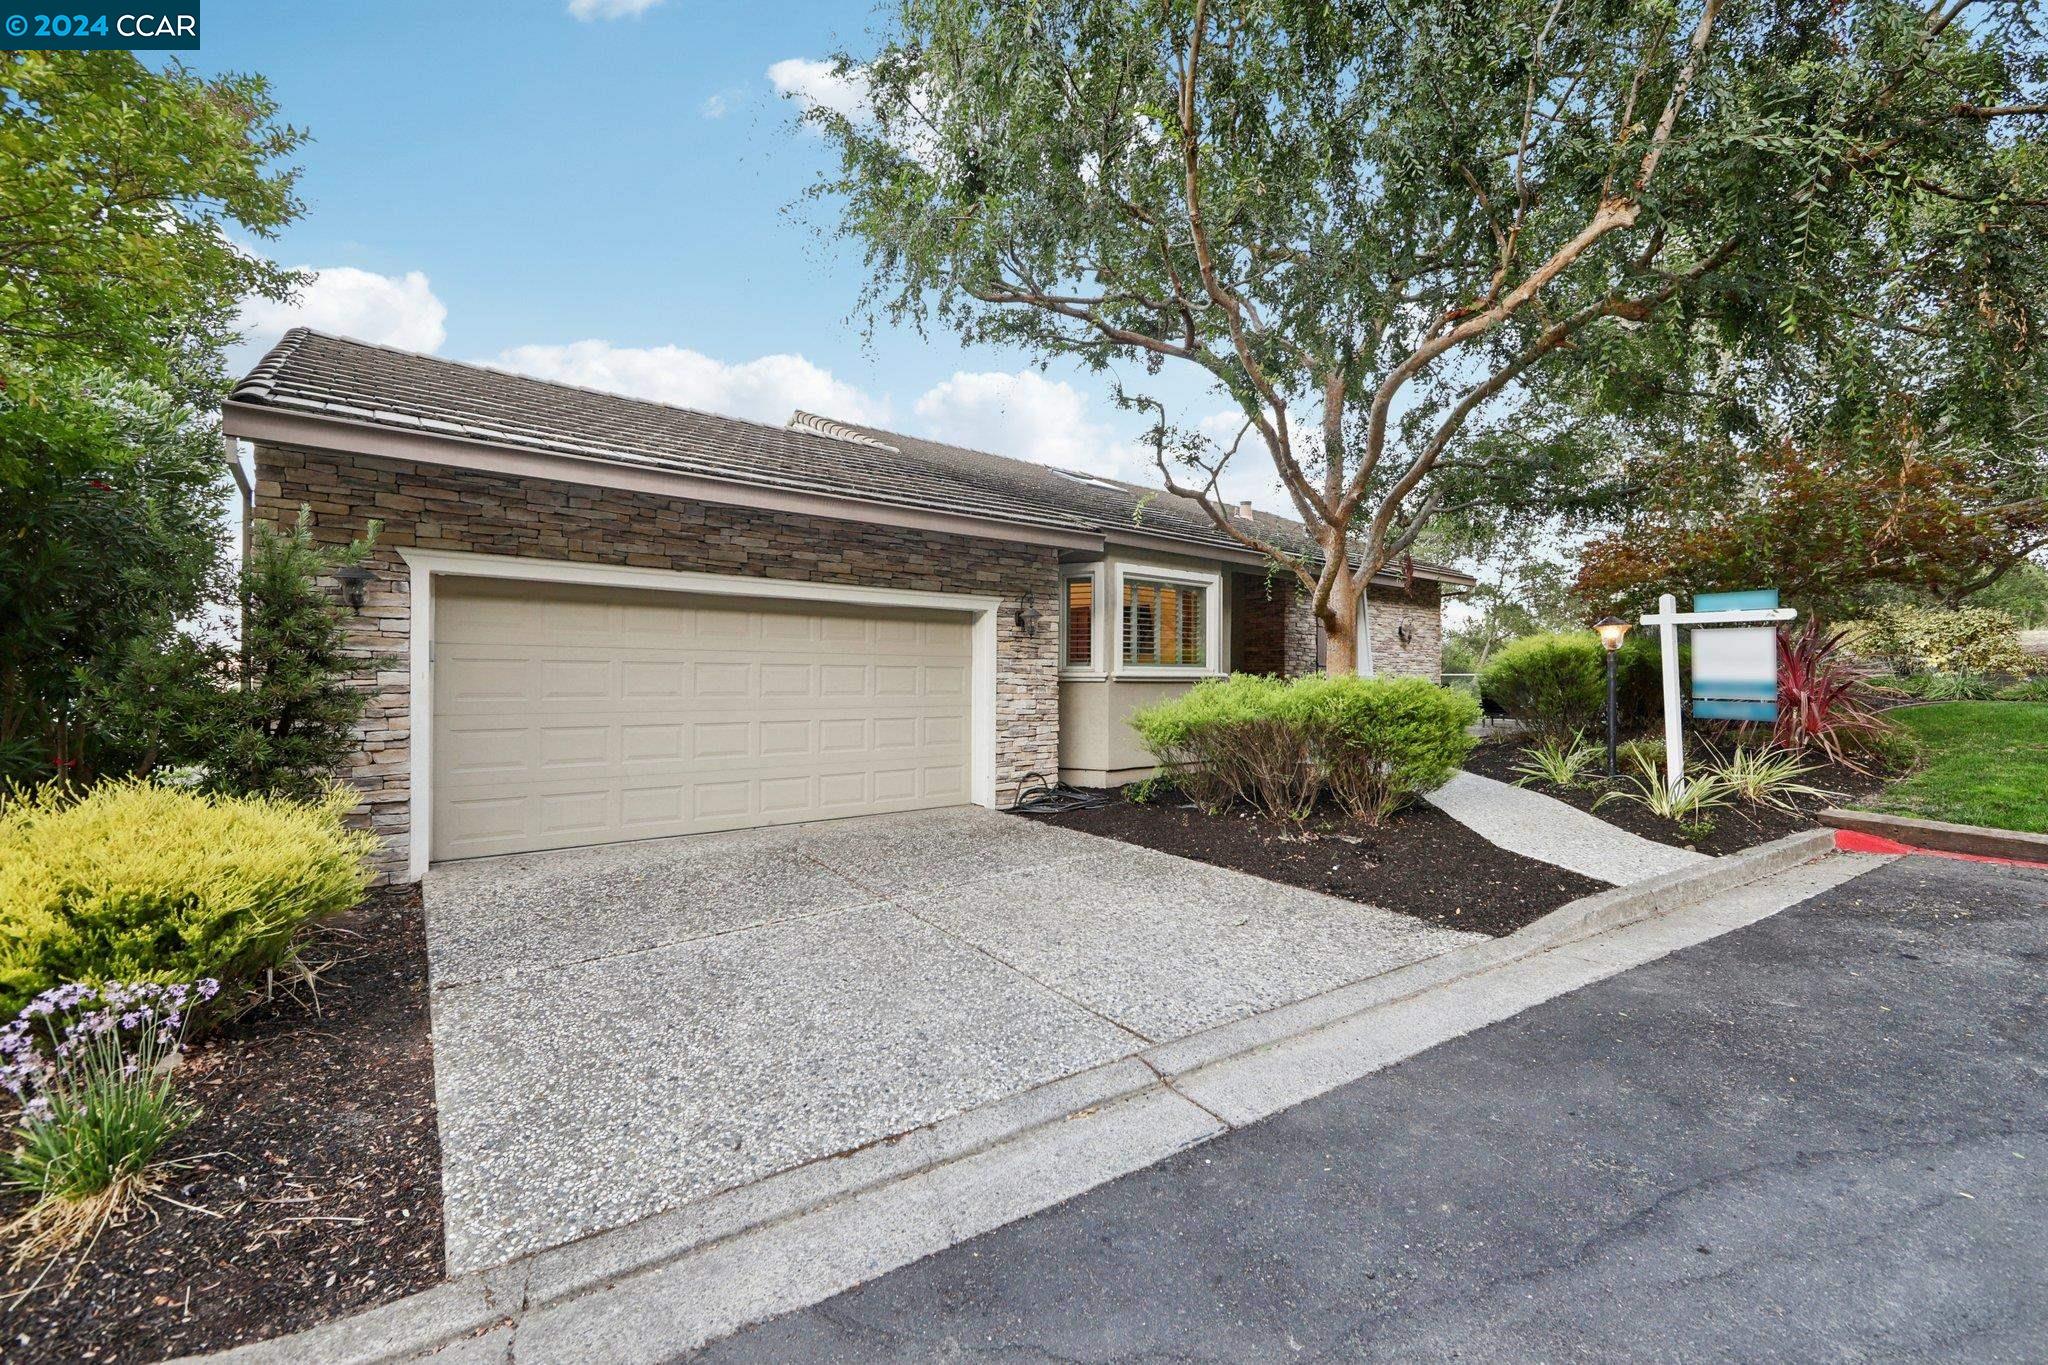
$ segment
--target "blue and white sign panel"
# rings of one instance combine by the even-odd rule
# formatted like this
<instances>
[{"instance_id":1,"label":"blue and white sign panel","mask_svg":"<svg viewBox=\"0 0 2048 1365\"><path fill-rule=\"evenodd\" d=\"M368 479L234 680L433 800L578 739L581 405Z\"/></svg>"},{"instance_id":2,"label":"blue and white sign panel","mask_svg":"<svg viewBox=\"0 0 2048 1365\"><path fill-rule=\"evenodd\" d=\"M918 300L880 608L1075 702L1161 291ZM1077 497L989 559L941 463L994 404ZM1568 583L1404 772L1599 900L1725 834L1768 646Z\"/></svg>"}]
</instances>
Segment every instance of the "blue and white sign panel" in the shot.
<instances>
[{"instance_id":1,"label":"blue and white sign panel","mask_svg":"<svg viewBox=\"0 0 2048 1365\"><path fill-rule=\"evenodd\" d=\"M1696 718L1773 722L1777 717L1778 656L1776 627L1772 625L1695 627L1691 633L1692 713ZM1693 603L1694 614L1730 611L1768 610L1778 608L1778 592L1774 590L1700 594Z\"/></svg>"}]
</instances>

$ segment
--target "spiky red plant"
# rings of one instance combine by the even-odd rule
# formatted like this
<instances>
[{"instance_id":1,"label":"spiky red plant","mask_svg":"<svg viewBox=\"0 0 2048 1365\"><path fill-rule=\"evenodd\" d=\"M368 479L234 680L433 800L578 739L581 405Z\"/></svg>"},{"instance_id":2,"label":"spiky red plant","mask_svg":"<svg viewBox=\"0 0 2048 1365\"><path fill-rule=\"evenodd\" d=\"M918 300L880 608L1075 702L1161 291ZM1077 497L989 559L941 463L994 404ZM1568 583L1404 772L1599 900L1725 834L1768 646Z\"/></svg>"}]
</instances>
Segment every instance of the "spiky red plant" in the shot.
<instances>
[{"instance_id":1,"label":"spiky red plant","mask_svg":"<svg viewBox=\"0 0 2048 1365\"><path fill-rule=\"evenodd\" d=\"M1886 726L1884 721L1864 704L1858 692L1858 681L1840 652L1845 630L1824 631L1816 617L1809 617L1797 631L1779 630L1777 643L1779 664L1778 711L1772 743L1787 750L1819 749L1830 760L1854 765L1848 751L1865 748Z\"/></svg>"}]
</instances>

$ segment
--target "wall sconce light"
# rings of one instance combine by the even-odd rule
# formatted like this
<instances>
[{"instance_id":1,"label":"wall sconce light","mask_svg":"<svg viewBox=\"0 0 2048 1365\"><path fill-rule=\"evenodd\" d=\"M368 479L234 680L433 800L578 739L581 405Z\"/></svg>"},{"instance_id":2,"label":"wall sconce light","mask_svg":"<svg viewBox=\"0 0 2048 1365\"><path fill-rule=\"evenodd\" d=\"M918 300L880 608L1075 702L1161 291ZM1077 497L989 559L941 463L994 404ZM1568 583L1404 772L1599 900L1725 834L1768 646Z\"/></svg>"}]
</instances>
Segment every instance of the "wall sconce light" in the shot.
<instances>
[{"instance_id":1,"label":"wall sconce light","mask_svg":"<svg viewBox=\"0 0 2048 1365\"><path fill-rule=\"evenodd\" d=\"M1035 604L1034 595L1028 590L1014 619L1024 637L1035 637L1040 623L1043 618Z\"/></svg>"},{"instance_id":2,"label":"wall sconce light","mask_svg":"<svg viewBox=\"0 0 2048 1365\"><path fill-rule=\"evenodd\" d=\"M1397 626L1396 637L1403 646L1409 645L1413 639L1413 630L1408 624L1402 623Z\"/></svg>"},{"instance_id":3,"label":"wall sconce light","mask_svg":"<svg viewBox=\"0 0 2048 1365\"><path fill-rule=\"evenodd\" d=\"M359 565L343 565L333 571L332 575L342 588L345 601L352 611L360 611L364 604L366 586L373 576L370 570Z\"/></svg>"}]
</instances>

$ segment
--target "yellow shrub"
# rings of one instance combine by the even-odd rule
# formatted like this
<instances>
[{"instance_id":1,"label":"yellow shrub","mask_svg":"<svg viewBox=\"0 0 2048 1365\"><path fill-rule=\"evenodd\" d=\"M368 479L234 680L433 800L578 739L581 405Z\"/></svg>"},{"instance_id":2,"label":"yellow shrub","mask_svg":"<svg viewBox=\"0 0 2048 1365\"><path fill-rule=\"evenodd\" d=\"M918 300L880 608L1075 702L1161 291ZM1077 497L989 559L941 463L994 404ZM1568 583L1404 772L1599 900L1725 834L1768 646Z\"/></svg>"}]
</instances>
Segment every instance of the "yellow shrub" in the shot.
<instances>
[{"instance_id":1,"label":"yellow shrub","mask_svg":"<svg viewBox=\"0 0 2048 1365\"><path fill-rule=\"evenodd\" d=\"M270 798L213 797L138 781L115 781L72 795L53 787L0 797L0 1018L10 1017L39 991L65 982L117 980L187 981L211 976L230 986L282 961L301 927L359 903L369 884L365 860L375 839L342 823L356 798L339 787L317 804Z\"/></svg>"}]
</instances>

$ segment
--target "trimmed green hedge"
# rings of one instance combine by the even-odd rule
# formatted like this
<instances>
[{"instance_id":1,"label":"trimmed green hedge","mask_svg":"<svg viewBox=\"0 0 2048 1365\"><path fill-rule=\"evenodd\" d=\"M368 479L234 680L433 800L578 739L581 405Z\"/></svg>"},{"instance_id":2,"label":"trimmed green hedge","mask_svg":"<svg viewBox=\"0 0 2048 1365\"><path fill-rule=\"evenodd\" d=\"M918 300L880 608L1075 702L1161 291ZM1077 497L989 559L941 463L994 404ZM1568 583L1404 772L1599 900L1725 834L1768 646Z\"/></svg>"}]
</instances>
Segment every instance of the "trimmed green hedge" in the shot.
<instances>
[{"instance_id":1,"label":"trimmed green hedge","mask_svg":"<svg viewBox=\"0 0 2048 1365\"><path fill-rule=\"evenodd\" d=\"M1496 653L1479 676L1481 696L1541 739L1568 741L1574 734L1590 733L1605 724L1605 651L1596 634L1589 632L1535 634L1515 640ZM1631 632L1617 658L1617 712L1622 725L1633 729L1659 713L1661 684L1661 657L1655 637L1646 633Z\"/></svg>"},{"instance_id":2,"label":"trimmed green hedge","mask_svg":"<svg viewBox=\"0 0 2048 1365\"><path fill-rule=\"evenodd\" d=\"M1289 682L1251 674L1202 682L1182 695L1137 711L1130 722L1149 751L1199 805L1214 812L1240 801L1283 820L1304 818L1326 791L1351 814L1377 823L1414 796L1442 784L1462 764L1475 742L1466 730L1479 718L1474 698L1415 678L1375 679L1314 675Z\"/></svg>"}]
</instances>

